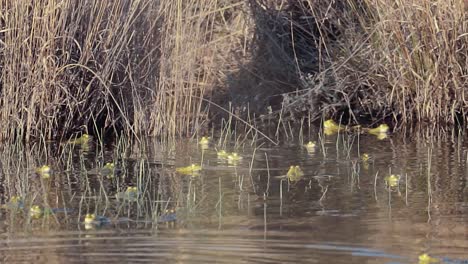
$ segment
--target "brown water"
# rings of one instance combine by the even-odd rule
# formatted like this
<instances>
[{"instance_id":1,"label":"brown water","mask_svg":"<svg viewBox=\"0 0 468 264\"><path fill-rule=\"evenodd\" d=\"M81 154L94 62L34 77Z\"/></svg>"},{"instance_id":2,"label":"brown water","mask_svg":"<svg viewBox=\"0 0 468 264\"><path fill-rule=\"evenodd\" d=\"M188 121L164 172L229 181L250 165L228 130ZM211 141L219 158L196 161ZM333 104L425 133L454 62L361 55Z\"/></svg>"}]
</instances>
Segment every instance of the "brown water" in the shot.
<instances>
[{"instance_id":1,"label":"brown water","mask_svg":"<svg viewBox=\"0 0 468 264\"><path fill-rule=\"evenodd\" d=\"M7 263L19 262L52 263L86 262L219 263L417 263L419 254L427 253L448 263L468 263L468 228L467 144L460 138L435 142L431 145L422 141L407 141L391 137L380 141L374 136L327 137L311 154L294 138L277 146L265 144L252 148L247 141L238 151L244 158L234 165L218 159L213 143L204 152L196 142L180 142L172 150L155 145L133 148L118 155L113 147L102 153L97 147L72 149L56 158L35 155L8 162L3 160L2 179L3 204L13 195L22 195L25 201L24 209L15 210L8 208L1 209L0 222L0 261ZM108 162L114 159L122 171L114 180L95 174L96 161ZM115 200L115 194L128 186L137 186L140 191L138 202ZM107 224L86 228L82 219L88 211L113 219ZM30 171L46 160L55 168L50 180L41 180ZM185 166L193 163L204 163L200 176L190 177L175 173L175 167ZM26 211L33 204L54 208L55 214L32 219ZM155 217L166 207L176 209L177 222L158 222ZM300 165L305 175L297 181L289 182L284 176L291 165ZM391 174L402 175L397 186L387 187L384 178ZM361 160L363 153L368 153L372 160L365 162Z\"/></svg>"}]
</instances>

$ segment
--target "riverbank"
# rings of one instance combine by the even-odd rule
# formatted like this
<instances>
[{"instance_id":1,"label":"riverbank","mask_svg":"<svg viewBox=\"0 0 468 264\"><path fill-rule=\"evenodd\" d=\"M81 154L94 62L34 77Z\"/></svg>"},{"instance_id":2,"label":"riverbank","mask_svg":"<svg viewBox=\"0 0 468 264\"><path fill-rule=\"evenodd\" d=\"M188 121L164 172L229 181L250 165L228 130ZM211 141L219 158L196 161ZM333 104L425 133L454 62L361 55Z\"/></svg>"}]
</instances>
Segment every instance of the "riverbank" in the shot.
<instances>
[{"instance_id":1,"label":"riverbank","mask_svg":"<svg viewBox=\"0 0 468 264\"><path fill-rule=\"evenodd\" d=\"M161 1L138 0L130 2L118 0L102 3L91 1L29 1L0 3L1 16L0 45L0 119L2 123L0 138L5 141L54 139L64 140L83 133L111 135L117 132L129 137L156 136L169 139L193 135L234 115L253 124L262 120L277 121L309 122L326 117L353 123L389 123L397 129L419 124L428 124L434 127L464 123L466 105L468 26L465 1L434 1L426 3L415 1L366 0L360 1L349 0L331 4L306 1Z\"/></svg>"}]
</instances>

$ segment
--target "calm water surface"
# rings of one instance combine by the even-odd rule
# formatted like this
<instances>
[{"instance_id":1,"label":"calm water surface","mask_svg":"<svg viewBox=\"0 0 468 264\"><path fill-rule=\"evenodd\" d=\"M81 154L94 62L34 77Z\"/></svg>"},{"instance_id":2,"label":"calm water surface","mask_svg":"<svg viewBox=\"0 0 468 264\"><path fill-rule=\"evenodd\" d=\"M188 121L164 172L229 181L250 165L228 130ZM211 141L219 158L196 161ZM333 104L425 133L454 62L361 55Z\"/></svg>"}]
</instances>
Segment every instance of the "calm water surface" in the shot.
<instances>
[{"instance_id":1,"label":"calm water surface","mask_svg":"<svg viewBox=\"0 0 468 264\"><path fill-rule=\"evenodd\" d=\"M291 139L276 146L265 144L252 147L248 141L236 150L244 159L235 163L217 158L215 141L205 150L195 142L179 142L172 150L151 144L123 150L116 145L101 152L98 147L74 147L55 158L41 154L5 157L2 162L1 187L3 208L0 212L0 262L71 263L129 262L194 263L417 263L419 254L427 253L448 263L468 263L468 230L467 143L457 138L427 144L422 140L405 140L394 137L379 140L373 136L335 136L326 137L313 152L308 152L298 140ZM200 175L192 177L176 173L175 168L193 164L204 164ZM113 160L119 169L116 177L109 179L95 168ZM86 226L82 222L87 212L107 217L108 224ZM35 219L27 212L33 204L51 208L55 213ZM34 175L34 168L48 162L54 169L50 179L46 180ZM115 198L117 193L125 191L128 186L138 186L138 201ZM285 175L291 165L299 165L305 174L296 181L289 181ZM7 202L14 195L22 196L25 204L19 209L8 207ZM388 187L385 178L392 174L401 176L398 184ZM175 210L175 223L161 216L166 209ZM365 152L372 158L368 161L361 160Z\"/></svg>"}]
</instances>

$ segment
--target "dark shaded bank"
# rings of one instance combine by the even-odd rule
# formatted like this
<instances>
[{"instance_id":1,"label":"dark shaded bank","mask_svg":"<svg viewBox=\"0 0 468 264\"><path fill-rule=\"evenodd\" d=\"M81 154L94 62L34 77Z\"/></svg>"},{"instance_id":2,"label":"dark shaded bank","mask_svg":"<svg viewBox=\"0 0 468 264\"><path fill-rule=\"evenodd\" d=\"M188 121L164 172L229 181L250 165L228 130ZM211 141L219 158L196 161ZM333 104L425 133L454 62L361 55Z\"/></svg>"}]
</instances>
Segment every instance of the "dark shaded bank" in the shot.
<instances>
[{"instance_id":1,"label":"dark shaded bank","mask_svg":"<svg viewBox=\"0 0 468 264\"><path fill-rule=\"evenodd\" d=\"M460 0L422 2L414 0L401 2L387 0L305 1L289 1L261 0L183 1L117 0L101 2L91 1L41 1L0 1L0 120L3 124L0 133L1 141L64 139L84 133L111 135L117 132L129 137L156 136L167 139L193 135L205 129L209 121L220 124L220 118L229 116L218 105L240 117L262 116L264 120L295 120L327 118L344 119L350 123L392 122L395 127L407 127L411 124L449 125L466 120L466 110L468 26L465 2Z\"/></svg>"},{"instance_id":2,"label":"dark shaded bank","mask_svg":"<svg viewBox=\"0 0 468 264\"><path fill-rule=\"evenodd\" d=\"M316 19L307 10L308 4L295 1L279 8L273 4L264 5L257 1L249 1L253 27L251 43L249 47L250 54L250 60L239 67L239 70L227 76L228 97L222 97L225 101L221 101L225 106L230 100L235 108L249 106L249 110L255 113L262 114L274 111L278 112L281 107L283 100L287 98L289 93L306 89L305 84L302 78L306 75L315 74L320 71L320 55L323 51L319 38L319 30ZM314 111L315 102L307 100L307 102L303 102L302 107L307 105L310 111ZM327 36L332 36L333 32L326 32Z\"/></svg>"}]
</instances>

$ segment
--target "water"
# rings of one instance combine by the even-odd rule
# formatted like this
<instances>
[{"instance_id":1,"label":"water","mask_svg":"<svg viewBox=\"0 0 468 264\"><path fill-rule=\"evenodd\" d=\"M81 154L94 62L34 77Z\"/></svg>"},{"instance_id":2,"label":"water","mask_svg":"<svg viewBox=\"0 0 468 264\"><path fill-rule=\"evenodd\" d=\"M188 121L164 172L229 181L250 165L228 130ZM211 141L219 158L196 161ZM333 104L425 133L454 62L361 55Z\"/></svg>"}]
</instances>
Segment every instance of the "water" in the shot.
<instances>
[{"instance_id":1,"label":"water","mask_svg":"<svg viewBox=\"0 0 468 264\"><path fill-rule=\"evenodd\" d=\"M275 146L270 144L253 147L247 141L237 150L243 159L236 163L218 159L213 141L205 151L195 142L179 142L172 148L165 148L156 144L124 148L120 145L108 147L102 152L99 147L62 146L52 145L49 150L65 148L57 158L42 154L18 156L3 162L1 179L4 205L13 194L24 197L24 209L2 208L0 218L0 262L58 262L106 262L257 263L418 263L418 256L425 252L448 263L468 263L467 223L468 217L467 156L468 149L460 138L437 141L431 145L422 140L403 140L394 136L381 140L369 135L353 136L326 136L313 152L309 152L294 138ZM195 177L185 176L175 172L175 168L192 164L204 164L200 175ZM115 194L126 190L127 186L138 186L138 202L115 199ZM33 204L53 208L55 213L34 219L26 212ZM109 224L87 226L82 223L86 212L106 216ZM95 168L113 160L119 168L118 175L111 180ZM50 179L42 180L31 171L47 161L55 169ZM291 165L299 165L305 173L298 181L288 182L286 174ZM177 218L175 222L156 220L167 209L175 209ZM384 178L392 174L401 175L397 185L388 187ZM368 153L372 159L366 162L362 160L363 153Z\"/></svg>"}]
</instances>

